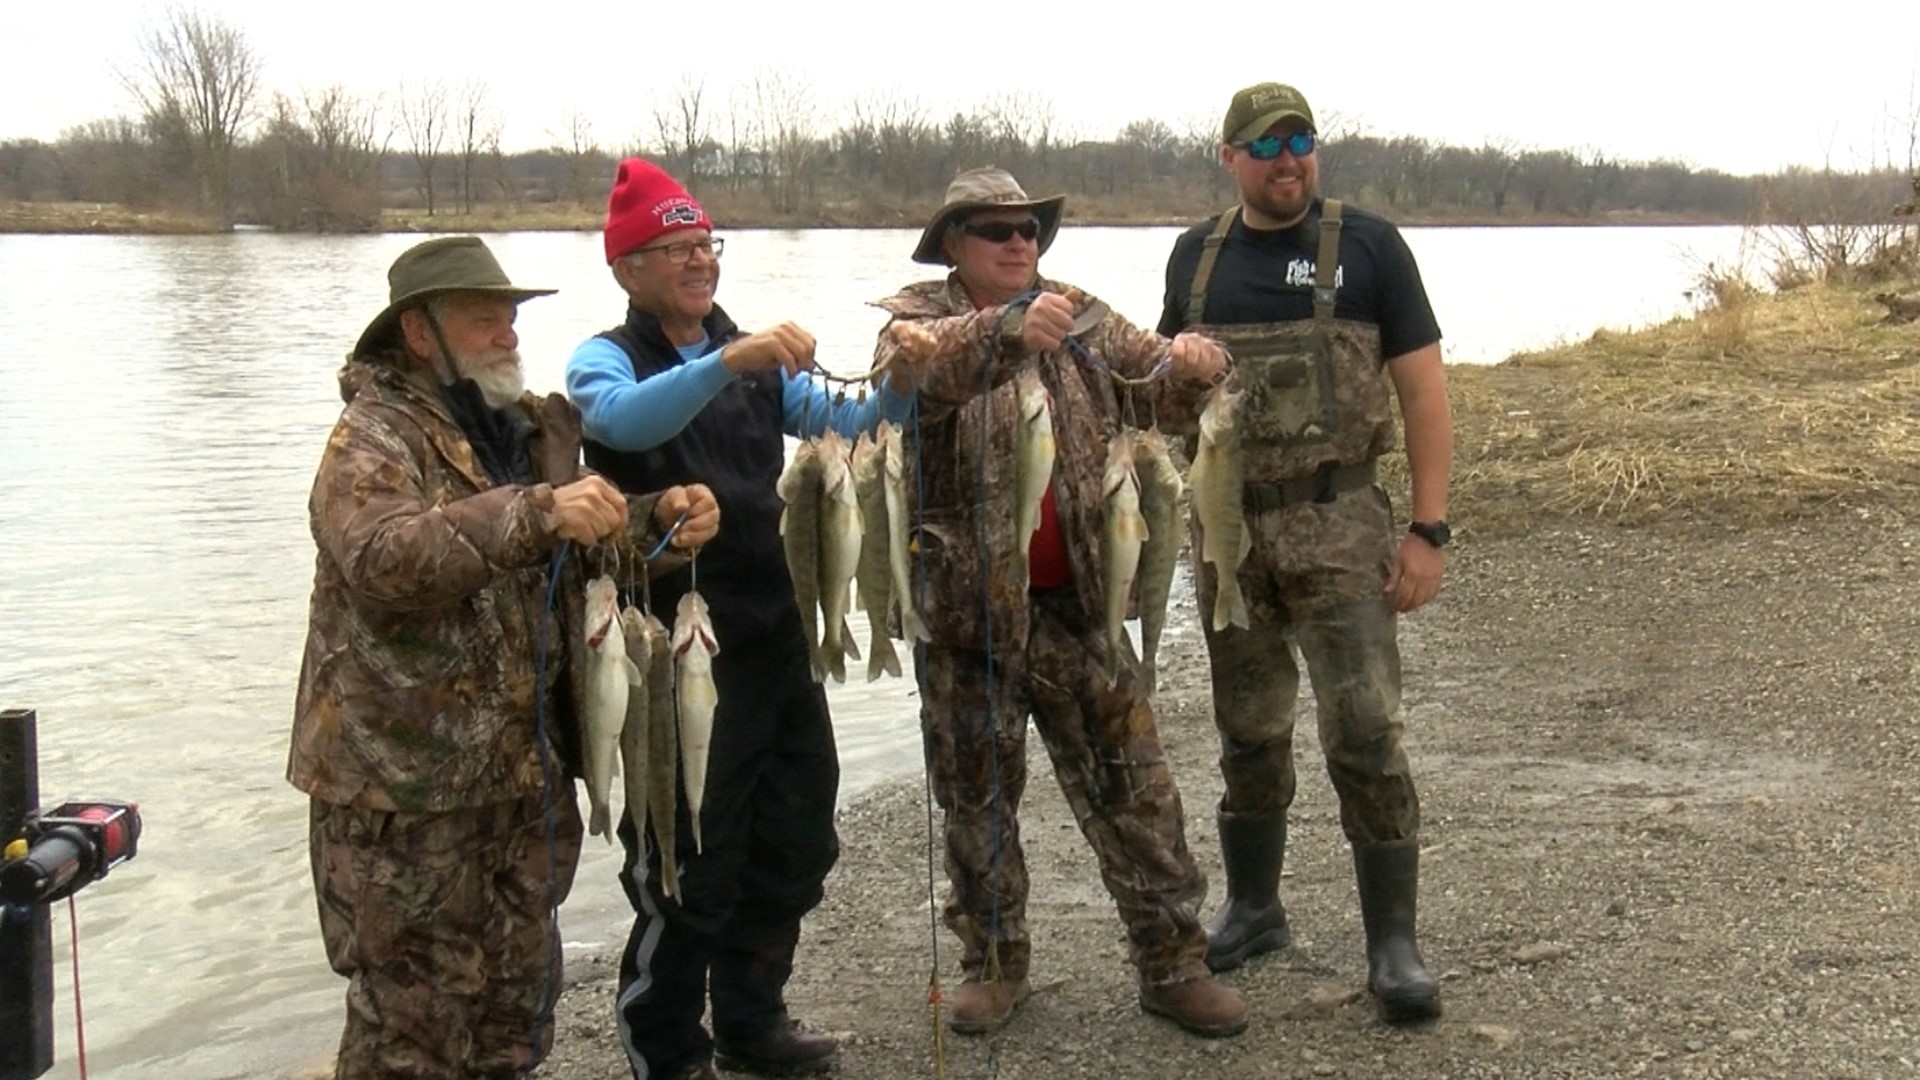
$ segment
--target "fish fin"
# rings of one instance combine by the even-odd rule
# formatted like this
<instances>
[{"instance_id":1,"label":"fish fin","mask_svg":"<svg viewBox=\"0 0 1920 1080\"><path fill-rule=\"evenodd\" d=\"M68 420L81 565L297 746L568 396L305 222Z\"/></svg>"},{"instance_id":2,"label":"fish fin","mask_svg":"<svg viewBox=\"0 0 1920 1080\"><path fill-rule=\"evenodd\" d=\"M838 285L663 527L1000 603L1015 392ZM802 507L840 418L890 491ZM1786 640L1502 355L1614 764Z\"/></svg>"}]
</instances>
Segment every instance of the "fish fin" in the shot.
<instances>
[{"instance_id":1,"label":"fish fin","mask_svg":"<svg viewBox=\"0 0 1920 1080\"><path fill-rule=\"evenodd\" d=\"M590 835L605 835L610 843L612 842L612 831L609 826L609 809L605 804L592 806L588 830Z\"/></svg>"},{"instance_id":2,"label":"fish fin","mask_svg":"<svg viewBox=\"0 0 1920 1080\"><path fill-rule=\"evenodd\" d=\"M854 635L847 620L843 618L842 623L841 634L845 655L851 659L858 660L863 658Z\"/></svg>"},{"instance_id":3,"label":"fish fin","mask_svg":"<svg viewBox=\"0 0 1920 1080\"><path fill-rule=\"evenodd\" d=\"M630 657L623 656L622 659L624 664L629 685L639 687L645 687L645 675Z\"/></svg>"},{"instance_id":4,"label":"fish fin","mask_svg":"<svg viewBox=\"0 0 1920 1080\"><path fill-rule=\"evenodd\" d=\"M882 672L897 678L902 675L902 668L897 654L888 639L883 636L876 636L869 651L871 655L868 667L868 682L877 681Z\"/></svg>"}]
</instances>

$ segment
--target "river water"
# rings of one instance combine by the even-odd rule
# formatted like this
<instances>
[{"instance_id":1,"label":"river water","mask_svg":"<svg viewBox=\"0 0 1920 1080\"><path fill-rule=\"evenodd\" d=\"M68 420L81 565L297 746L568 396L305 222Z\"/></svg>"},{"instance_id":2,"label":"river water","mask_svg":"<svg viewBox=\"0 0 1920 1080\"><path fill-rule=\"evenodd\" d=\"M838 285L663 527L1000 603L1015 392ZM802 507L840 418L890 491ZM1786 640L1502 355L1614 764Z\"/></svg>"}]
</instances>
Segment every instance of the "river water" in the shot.
<instances>
[{"instance_id":1,"label":"river water","mask_svg":"<svg viewBox=\"0 0 1920 1080\"><path fill-rule=\"evenodd\" d=\"M305 854L306 800L282 778L314 556L304 507L313 469L340 406L334 375L345 349L386 301L385 267L419 236L320 237L243 234L218 237L0 237L0 415L0 707L38 710L42 805L91 796L138 801L146 825L138 857L77 897L89 1073L104 1079L273 1077L323 1064L338 1036L344 983L328 970L320 947ZM1409 229L1453 362L1495 362L1512 352L1679 315L1703 266L1737 261L1742 233L1736 228ZM841 373L865 370L883 313L867 304L928 271L907 261L916 234L898 230L731 233L719 298L744 327L792 319L817 335L822 365ZM558 390L565 357L580 339L619 320L624 303L606 270L598 234L505 234L488 240L515 281L562 291L523 306L519 325L532 388ZM1067 229L1043 262L1048 275L1090 289L1143 327L1157 322L1165 256L1178 229ZM844 768L843 798L919 767L911 678L830 687ZM563 916L570 951L617 943L626 925L615 851L594 843ZM56 909L56 1079L77 1078L67 906Z\"/></svg>"}]
</instances>

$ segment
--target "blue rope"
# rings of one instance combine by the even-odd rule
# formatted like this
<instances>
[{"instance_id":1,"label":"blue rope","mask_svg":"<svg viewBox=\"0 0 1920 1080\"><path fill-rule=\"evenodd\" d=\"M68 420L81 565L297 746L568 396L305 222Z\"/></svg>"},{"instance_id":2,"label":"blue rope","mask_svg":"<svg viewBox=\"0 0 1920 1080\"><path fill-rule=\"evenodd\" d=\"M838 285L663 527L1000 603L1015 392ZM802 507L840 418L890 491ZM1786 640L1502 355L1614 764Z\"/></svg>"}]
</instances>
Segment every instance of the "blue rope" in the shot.
<instances>
[{"instance_id":1,"label":"blue rope","mask_svg":"<svg viewBox=\"0 0 1920 1080\"><path fill-rule=\"evenodd\" d=\"M990 968L999 968L1000 899L1001 875L1004 856L1004 800L997 711L997 681L993 643L991 572L990 514L978 514L979 549L982 566L982 595L988 735L990 747L993 847L990 863L991 886L988 928L990 954L987 961ZM977 466L977 508L987 505L991 451L991 402L993 363L997 356L1007 319L1015 307L1032 300L1040 291L1034 288L1003 308L993 335L988 340L982 368L982 401L983 421L980 427L980 451ZM989 1065L992 1075L998 1076L997 1036L989 1050Z\"/></svg>"},{"instance_id":2,"label":"blue rope","mask_svg":"<svg viewBox=\"0 0 1920 1080\"><path fill-rule=\"evenodd\" d=\"M570 548L570 541L563 540L554 555L550 569L546 602L538 622L536 676L536 744L541 764L542 793L547 844L547 892L549 912L554 921L555 938L549 952L548 969L542 991L540 1008L531 1034L530 1063L522 1075L530 1077L540 1058L540 1035L548 1016L556 1004L555 991L559 977L560 946L557 922L557 826L554 789L551 782L552 765L547 736L547 702L546 671L548 656L548 626L557 602L558 587L565 558Z\"/></svg>"},{"instance_id":3,"label":"blue rope","mask_svg":"<svg viewBox=\"0 0 1920 1080\"><path fill-rule=\"evenodd\" d=\"M644 558L644 562L653 562L663 554L668 546L688 517L691 511L690 505L666 531L659 543Z\"/></svg>"}]
</instances>

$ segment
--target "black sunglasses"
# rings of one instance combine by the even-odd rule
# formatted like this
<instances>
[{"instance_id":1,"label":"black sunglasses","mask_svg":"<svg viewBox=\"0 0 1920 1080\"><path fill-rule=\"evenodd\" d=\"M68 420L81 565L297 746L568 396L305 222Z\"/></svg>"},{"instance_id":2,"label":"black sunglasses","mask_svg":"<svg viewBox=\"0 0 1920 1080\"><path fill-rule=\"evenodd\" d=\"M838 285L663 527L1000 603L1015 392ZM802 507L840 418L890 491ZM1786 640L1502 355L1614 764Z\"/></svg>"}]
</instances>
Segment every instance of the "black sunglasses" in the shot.
<instances>
[{"instance_id":1,"label":"black sunglasses","mask_svg":"<svg viewBox=\"0 0 1920 1080\"><path fill-rule=\"evenodd\" d=\"M961 232L996 244L1009 242L1016 234L1022 239L1030 241L1037 238L1040 226L1036 219L1030 218L1017 222L998 220L975 223L969 222L961 226Z\"/></svg>"},{"instance_id":2,"label":"black sunglasses","mask_svg":"<svg viewBox=\"0 0 1920 1080\"><path fill-rule=\"evenodd\" d=\"M1275 160L1280 156L1283 148L1297 158L1303 158L1313 153L1316 147L1316 137L1313 131L1300 131L1284 137L1276 134L1270 134L1239 144L1253 159L1263 161Z\"/></svg>"}]
</instances>

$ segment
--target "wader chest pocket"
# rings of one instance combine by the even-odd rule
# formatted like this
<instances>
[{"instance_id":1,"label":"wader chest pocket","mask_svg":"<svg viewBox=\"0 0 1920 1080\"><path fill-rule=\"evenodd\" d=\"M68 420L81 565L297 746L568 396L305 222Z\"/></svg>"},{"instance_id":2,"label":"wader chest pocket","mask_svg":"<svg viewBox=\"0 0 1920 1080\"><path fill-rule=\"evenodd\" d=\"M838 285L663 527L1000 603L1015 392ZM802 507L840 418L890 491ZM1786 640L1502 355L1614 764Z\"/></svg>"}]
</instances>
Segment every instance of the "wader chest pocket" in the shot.
<instances>
[{"instance_id":1,"label":"wader chest pocket","mask_svg":"<svg viewBox=\"0 0 1920 1080\"><path fill-rule=\"evenodd\" d=\"M1250 398L1243 412L1243 438L1251 444L1286 447L1325 443L1331 440L1336 413L1335 378L1330 344L1325 335L1314 332L1288 344L1293 347L1261 356L1242 358L1242 366L1260 366L1263 377L1249 380Z\"/></svg>"}]
</instances>

